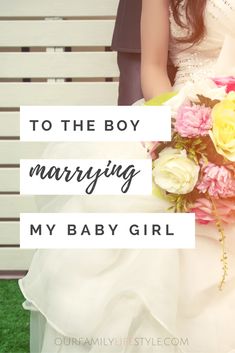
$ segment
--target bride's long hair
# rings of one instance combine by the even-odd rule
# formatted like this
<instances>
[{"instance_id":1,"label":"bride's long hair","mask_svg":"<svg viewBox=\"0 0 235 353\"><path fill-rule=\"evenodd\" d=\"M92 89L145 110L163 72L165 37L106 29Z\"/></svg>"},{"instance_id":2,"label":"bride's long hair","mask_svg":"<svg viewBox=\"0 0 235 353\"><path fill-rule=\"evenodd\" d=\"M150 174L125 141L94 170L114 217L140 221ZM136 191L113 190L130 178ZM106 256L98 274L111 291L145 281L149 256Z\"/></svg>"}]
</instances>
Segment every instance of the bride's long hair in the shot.
<instances>
[{"instance_id":1,"label":"bride's long hair","mask_svg":"<svg viewBox=\"0 0 235 353\"><path fill-rule=\"evenodd\" d=\"M186 37L179 38L177 40L183 43L190 43L194 44L199 42L203 37L205 33L204 12L207 0L185 0L185 9L187 24L183 23L180 13L180 9L182 0L170 0L173 16L175 21L180 27L188 29L190 34Z\"/></svg>"}]
</instances>

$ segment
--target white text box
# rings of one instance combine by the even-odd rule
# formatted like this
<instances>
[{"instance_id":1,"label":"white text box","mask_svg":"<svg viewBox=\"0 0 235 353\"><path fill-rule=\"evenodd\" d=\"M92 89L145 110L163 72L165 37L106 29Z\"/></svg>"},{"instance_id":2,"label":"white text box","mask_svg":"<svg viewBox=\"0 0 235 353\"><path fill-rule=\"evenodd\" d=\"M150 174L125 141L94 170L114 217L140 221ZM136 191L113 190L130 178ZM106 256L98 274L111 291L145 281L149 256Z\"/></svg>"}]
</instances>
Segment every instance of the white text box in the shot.
<instances>
[{"instance_id":1,"label":"white text box","mask_svg":"<svg viewBox=\"0 0 235 353\"><path fill-rule=\"evenodd\" d=\"M20 193L26 195L84 195L88 194L103 195L149 195L152 191L152 163L150 159L120 160L94 159L91 160L87 159L22 159L20 162Z\"/></svg>"},{"instance_id":2,"label":"white text box","mask_svg":"<svg viewBox=\"0 0 235 353\"><path fill-rule=\"evenodd\" d=\"M21 141L117 141L171 141L171 112L170 107L161 106L20 106L20 137Z\"/></svg>"},{"instance_id":3,"label":"white text box","mask_svg":"<svg viewBox=\"0 0 235 353\"><path fill-rule=\"evenodd\" d=\"M190 249L195 247L195 214L191 213L131 213L127 214L121 213L20 213L20 248L79 248L83 249L88 248L129 248L150 249L154 248L171 249Z\"/></svg>"}]
</instances>

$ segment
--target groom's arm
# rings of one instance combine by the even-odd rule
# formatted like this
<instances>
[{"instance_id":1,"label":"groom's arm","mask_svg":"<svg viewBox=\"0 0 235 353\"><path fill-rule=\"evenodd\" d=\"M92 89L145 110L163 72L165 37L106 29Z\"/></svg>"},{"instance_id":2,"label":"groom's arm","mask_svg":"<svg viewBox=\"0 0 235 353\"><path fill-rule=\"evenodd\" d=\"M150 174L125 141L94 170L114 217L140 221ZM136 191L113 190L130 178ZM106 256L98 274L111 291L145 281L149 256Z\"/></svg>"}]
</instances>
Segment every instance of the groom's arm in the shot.
<instances>
[{"instance_id":1,"label":"groom's arm","mask_svg":"<svg viewBox=\"0 0 235 353\"><path fill-rule=\"evenodd\" d=\"M140 41L140 24L142 1L140 0L119 0L119 4L115 24L111 49L117 51L117 61L120 73L119 78L118 105L131 105L136 101L143 97L141 88L140 75L141 52Z\"/></svg>"},{"instance_id":2,"label":"groom's arm","mask_svg":"<svg viewBox=\"0 0 235 353\"><path fill-rule=\"evenodd\" d=\"M145 99L149 99L160 94L171 90L171 85L167 71L169 37L169 0L143 0L142 3L141 28L141 80L143 93Z\"/></svg>"}]
</instances>

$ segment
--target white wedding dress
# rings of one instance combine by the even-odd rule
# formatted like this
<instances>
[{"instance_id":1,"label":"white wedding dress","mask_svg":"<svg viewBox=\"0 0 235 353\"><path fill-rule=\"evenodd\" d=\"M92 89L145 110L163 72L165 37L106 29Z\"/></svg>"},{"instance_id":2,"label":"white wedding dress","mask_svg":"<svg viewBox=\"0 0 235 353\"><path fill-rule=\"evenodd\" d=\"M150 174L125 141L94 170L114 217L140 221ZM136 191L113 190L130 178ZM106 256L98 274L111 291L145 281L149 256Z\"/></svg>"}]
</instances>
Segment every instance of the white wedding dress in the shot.
<instances>
[{"instance_id":1,"label":"white wedding dress","mask_svg":"<svg viewBox=\"0 0 235 353\"><path fill-rule=\"evenodd\" d=\"M82 353L86 352L97 353L174 353L178 352L197 353L235 353L235 226L226 227L229 262L229 272L225 286L222 292L217 289L221 276L221 246L218 240L218 233L214 226L197 226L196 250L122 250L36 250L28 274L18 282L26 299L24 303L25 309L31 310L31 353ZM235 0L208 0L205 13L206 29L206 37L201 43L183 51L184 45L171 43L170 51L174 64L179 67L176 79L176 87L180 88L185 82L213 75L218 72L222 74L234 73L235 57ZM117 197L42 196L35 198L40 212L161 212L167 209L166 201L152 197ZM51 143L42 157L49 158L116 158L148 158L140 143ZM171 29L174 36L183 34L171 17ZM124 339L130 339L129 344L124 344Z\"/></svg>"}]
</instances>

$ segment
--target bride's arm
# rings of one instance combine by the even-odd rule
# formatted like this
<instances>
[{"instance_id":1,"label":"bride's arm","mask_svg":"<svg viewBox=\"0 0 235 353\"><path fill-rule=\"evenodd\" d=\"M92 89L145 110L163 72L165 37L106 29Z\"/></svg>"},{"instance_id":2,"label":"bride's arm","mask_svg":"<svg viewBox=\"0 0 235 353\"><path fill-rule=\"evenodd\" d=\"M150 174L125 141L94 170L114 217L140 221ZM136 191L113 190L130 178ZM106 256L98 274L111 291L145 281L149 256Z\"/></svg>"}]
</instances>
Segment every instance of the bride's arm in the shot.
<instances>
[{"instance_id":1,"label":"bride's arm","mask_svg":"<svg viewBox=\"0 0 235 353\"><path fill-rule=\"evenodd\" d=\"M215 69L217 75L235 75L235 0L208 0L207 7L210 18L214 23L215 28L219 28L220 32L224 33L225 37L223 46L218 59Z\"/></svg>"},{"instance_id":2,"label":"bride's arm","mask_svg":"<svg viewBox=\"0 0 235 353\"><path fill-rule=\"evenodd\" d=\"M227 76L235 75L235 37L234 37L227 35L224 40L223 46L218 57L217 64L216 62L215 69L215 74L219 76L229 75Z\"/></svg>"},{"instance_id":3,"label":"bride's arm","mask_svg":"<svg viewBox=\"0 0 235 353\"><path fill-rule=\"evenodd\" d=\"M217 26L220 30L221 32L234 38L235 38L235 0L207 0L207 10L210 15L211 19L214 20L214 26Z\"/></svg>"},{"instance_id":4,"label":"bride's arm","mask_svg":"<svg viewBox=\"0 0 235 353\"><path fill-rule=\"evenodd\" d=\"M147 100L152 98L160 94L171 90L171 84L167 72L168 51L169 39L169 0L143 0L142 3L141 28L141 81L144 98Z\"/></svg>"}]
</instances>

